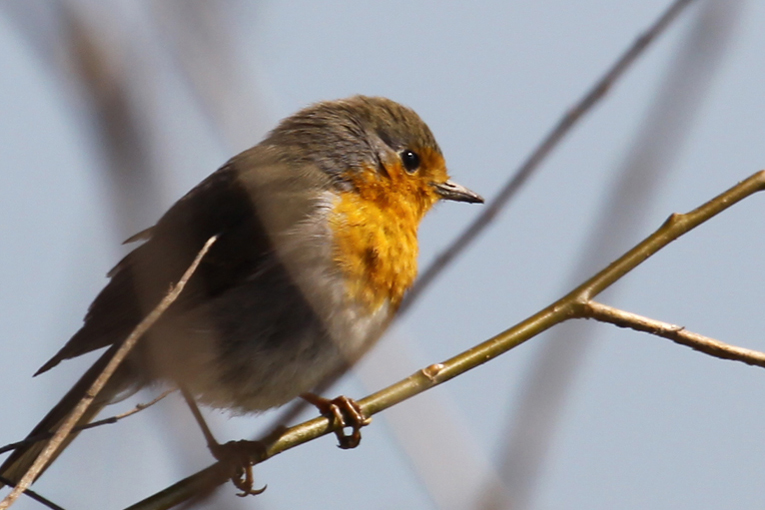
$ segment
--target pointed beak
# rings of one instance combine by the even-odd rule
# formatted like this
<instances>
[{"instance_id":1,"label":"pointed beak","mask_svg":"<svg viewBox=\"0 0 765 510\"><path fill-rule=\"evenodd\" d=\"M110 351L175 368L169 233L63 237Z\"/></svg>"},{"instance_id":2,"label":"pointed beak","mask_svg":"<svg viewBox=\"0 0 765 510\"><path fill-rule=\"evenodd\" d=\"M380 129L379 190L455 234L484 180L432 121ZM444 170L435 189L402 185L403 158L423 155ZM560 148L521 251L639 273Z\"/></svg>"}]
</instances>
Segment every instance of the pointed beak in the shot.
<instances>
[{"instance_id":1,"label":"pointed beak","mask_svg":"<svg viewBox=\"0 0 765 510\"><path fill-rule=\"evenodd\" d=\"M471 203L483 203L484 199L476 193L458 184L451 181L447 181L443 183L432 183L438 195L443 199L447 200Z\"/></svg>"}]
</instances>

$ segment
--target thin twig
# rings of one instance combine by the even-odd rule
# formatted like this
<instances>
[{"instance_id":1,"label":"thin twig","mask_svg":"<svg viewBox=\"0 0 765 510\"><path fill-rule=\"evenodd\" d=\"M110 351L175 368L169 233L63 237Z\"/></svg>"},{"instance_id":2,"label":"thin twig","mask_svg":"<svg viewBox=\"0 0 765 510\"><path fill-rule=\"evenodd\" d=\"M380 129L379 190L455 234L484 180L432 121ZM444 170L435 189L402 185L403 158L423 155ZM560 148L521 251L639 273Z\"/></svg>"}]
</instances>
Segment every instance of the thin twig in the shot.
<instances>
[{"instance_id":1,"label":"thin twig","mask_svg":"<svg viewBox=\"0 0 765 510\"><path fill-rule=\"evenodd\" d=\"M456 239L450 246L440 253L426 270L420 276L404 300L398 312L400 318L411 305L444 269L472 243L474 239L487 228L515 194L576 123L598 103L645 50L672 22L692 0L676 0L647 31L638 37L633 44L596 83L559 121L492 200L483 208L481 213Z\"/></svg>"},{"instance_id":2,"label":"thin twig","mask_svg":"<svg viewBox=\"0 0 765 510\"><path fill-rule=\"evenodd\" d=\"M90 428L106 424L110 424L137 413L152 406L177 390L177 388L172 388L165 391L147 403L139 403L132 409L109 418L93 422L80 428L82 429Z\"/></svg>"},{"instance_id":3,"label":"thin twig","mask_svg":"<svg viewBox=\"0 0 765 510\"><path fill-rule=\"evenodd\" d=\"M676 343L686 346L703 353L722 359L738 361L754 366L765 368L765 353L728 344L709 337L688 331L684 327L652 319L622 310L594 301L590 301L583 306L584 318L597 320L615 325L619 327L628 328L669 339Z\"/></svg>"},{"instance_id":4,"label":"thin twig","mask_svg":"<svg viewBox=\"0 0 765 510\"><path fill-rule=\"evenodd\" d=\"M115 371L137 342L154 324L177 298L197 268L202 259L218 237L214 235L206 242L180 280L161 301L135 328L116 352L105 368L55 434L51 440L13 490L0 504L0 510L7 509L31 484L45 467L48 461L56 452L59 446L69 434Z\"/></svg>"},{"instance_id":5,"label":"thin twig","mask_svg":"<svg viewBox=\"0 0 765 510\"><path fill-rule=\"evenodd\" d=\"M34 500L54 510L65 510L60 506L53 502L42 496L38 493L28 488L24 493L24 494ZM13 487L14 483L10 480L0 475L0 483L4 484L8 486Z\"/></svg>"},{"instance_id":6,"label":"thin twig","mask_svg":"<svg viewBox=\"0 0 765 510\"><path fill-rule=\"evenodd\" d=\"M122 413L86 424L78 426L73 428L70 434L74 434L84 430L104 425L117 423L120 420L137 413L155 404L177 389L173 388L167 390L152 400L146 403L138 403L134 408ZM50 432L28 437L23 440L0 447L0 454L17 449L28 444L49 439L54 436L54 432Z\"/></svg>"},{"instance_id":7,"label":"thin twig","mask_svg":"<svg viewBox=\"0 0 765 510\"><path fill-rule=\"evenodd\" d=\"M518 324L488 340L446 361L432 365L417 372L405 379L358 401L365 416L371 416L493 359L552 327L571 318L585 317L585 305L593 298L671 242L750 195L765 189L765 171L760 171L696 209L685 214L672 214L660 228L603 270L554 303ZM169 508L193 497L200 491L225 482L231 477L223 463L217 463L128 508L127 510L157 510ZM335 426L328 418L322 416L281 431L263 441L265 448L263 454L255 463L261 462L282 452L332 432Z\"/></svg>"}]
</instances>

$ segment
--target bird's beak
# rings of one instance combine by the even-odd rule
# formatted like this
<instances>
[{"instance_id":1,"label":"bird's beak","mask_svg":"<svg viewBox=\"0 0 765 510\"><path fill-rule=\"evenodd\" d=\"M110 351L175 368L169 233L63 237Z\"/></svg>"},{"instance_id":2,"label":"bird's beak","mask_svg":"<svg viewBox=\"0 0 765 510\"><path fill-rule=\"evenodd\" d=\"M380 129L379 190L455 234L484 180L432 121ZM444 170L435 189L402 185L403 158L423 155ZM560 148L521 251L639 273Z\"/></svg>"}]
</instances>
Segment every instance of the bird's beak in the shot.
<instances>
[{"instance_id":1,"label":"bird's beak","mask_svg":"<svg viewBox=\"0 0 765 510\"><path fill-rule=\"evenodd\" d=\"M437 193L442 199L470 203L482 203L485 201L481 196L465 187L451 181L447 181L443 183L432 183Z\"/></svg>"}]
</instances>

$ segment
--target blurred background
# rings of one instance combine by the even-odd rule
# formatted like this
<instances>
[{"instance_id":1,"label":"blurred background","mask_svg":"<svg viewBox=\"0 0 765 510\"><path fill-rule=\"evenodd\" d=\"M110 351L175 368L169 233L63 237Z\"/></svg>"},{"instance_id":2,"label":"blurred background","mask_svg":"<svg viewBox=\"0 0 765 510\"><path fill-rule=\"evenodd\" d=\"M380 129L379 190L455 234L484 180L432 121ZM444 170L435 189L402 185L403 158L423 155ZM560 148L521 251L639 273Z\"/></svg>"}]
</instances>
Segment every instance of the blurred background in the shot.
<instances>
[{"instance_id":1,"label":"blurred background","mask_svg":"<svg viewBox=\"0 0 765 510\"><path fill-rule=\"evenodd\" d=\"M668 0L606 1L378 2L161 1L7 0L0 4L0 321L1 445L21 439L95 358L75 359L36 379L30 377L78 328L88 305L106 281L105 274L126 251L120 241L151 224L179 197L236 153L254 144L281 118L310 103L359 93L386 96L415 108L436 134L455 180L491 199L556 121L669 4ZM341 451L329 436L287 452L255 468L256 484L270 486L262 496L240 499L227 483L199 508L629 509L760 508L765 500L764 371L708 357L662 339L594 323L566 324L463 376L375 417L357 450ZM329 391L359 398L490 337L552 302L657 228L670 213L690 210L765 166L765 3L740 0L694 1L529 180L486 232L428 289L357 369ZM764 196L754 196L670 245L604 294L603 302L738 345L765 351ZM125 421L82 434L33 488L65 508L125 508L213 462L185 405L175 395ZM421 267L427 266L482 209L447 203L430 214L421 229ZM252 437L272 424L275 415L237 417L210 410L208 416L219 440ZM146 390L106 411L116 414L157 395ZM25 497L14 508L43 508Z\"/></svg>"}]
</instances>

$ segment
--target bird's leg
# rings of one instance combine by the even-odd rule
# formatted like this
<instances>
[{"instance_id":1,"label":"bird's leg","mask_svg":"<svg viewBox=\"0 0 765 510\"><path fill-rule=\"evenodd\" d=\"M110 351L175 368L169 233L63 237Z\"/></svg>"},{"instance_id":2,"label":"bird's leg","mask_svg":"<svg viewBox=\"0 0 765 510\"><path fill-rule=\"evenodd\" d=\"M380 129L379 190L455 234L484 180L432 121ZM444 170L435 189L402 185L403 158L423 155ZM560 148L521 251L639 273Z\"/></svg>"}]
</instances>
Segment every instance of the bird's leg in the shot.
<instances>
[{"instance_id":1,"label":"bird's leg","mask_svg":"<svg viewBox=\"0 0 765 510\"><path fill-rule=\"evenodd\" d=\"M372 417L365 417L358 403L352 399L345 396L340 396L331 400L324 398L312 393L305 393L300 395L302 398L319 409L320 413L329 417L338 425L334 432L338 440L338 446L343 449L348 449L355 448L360 443L361 437L360 429L364 426L368 425L372 422ZM350 435L345 434L345 427L349 427L353 430Z\"/></svg>"},{"instance_id":2,"label":"bird's leg","mask_svg":"<svg viewBox=\"0 0 765 510\"><path fill-rule=\"evenodd\" d=\"M253 480L252 467L256 461L263 458L264 448L263 444L257 441L240 440L236 441L230 441L224 444L219 444L212 434L198 407L194 398L185 388L181 387L181 392L194 417L202 431L209 449L213 456L219 461L229 465L233 469L231 480L236 487L242 491L238 496L257 495L265 491L267 485L260 489L253 489Z\"/></svg>"}]
</instances>

